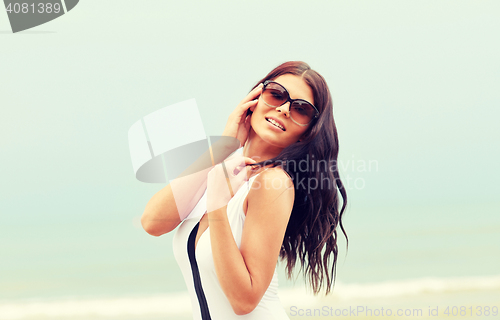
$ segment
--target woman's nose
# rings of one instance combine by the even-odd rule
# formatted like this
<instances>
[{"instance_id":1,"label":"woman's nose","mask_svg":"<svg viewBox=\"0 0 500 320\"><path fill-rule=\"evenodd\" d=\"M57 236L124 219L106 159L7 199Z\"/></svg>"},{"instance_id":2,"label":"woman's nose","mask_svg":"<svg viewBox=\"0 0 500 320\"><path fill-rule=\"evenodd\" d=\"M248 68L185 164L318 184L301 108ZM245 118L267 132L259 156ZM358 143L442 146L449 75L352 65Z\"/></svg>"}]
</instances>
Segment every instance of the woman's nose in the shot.
<instances>
[{"instance_id":1,"label":"woman's nose","mask_svg":"<svg viewBox=\"0 0 500 320\"><path fill-rule=\"evenodd\" d=\"M280 112L284 113L285 116L289 116L290 114L289 115L290 111L289 113L290 103L288 102L283 105L276 108L277 111Z\"/></svg>"}]
</instances>

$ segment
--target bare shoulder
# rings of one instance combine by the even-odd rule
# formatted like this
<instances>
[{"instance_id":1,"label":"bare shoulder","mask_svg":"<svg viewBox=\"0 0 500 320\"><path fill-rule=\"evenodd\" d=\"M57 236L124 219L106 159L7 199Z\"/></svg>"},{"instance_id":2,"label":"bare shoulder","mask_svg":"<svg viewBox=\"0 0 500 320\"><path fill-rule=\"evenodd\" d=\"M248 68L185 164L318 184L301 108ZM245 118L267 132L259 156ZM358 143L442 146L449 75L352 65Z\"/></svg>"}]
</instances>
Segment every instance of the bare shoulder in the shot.
<instances>
[{"instance_id":1,"label":"bare shoulder","mask_svg":"<svg viewBox=\"0 0 500 320\"><path fill-rule=\"evenodd\" d=\"M273 167L275 168L270 168L260 173L255 179L251 187L251 190L271 191L271 190L278 191L283 191L290 188L293 189L293 182L291 178L286 171L279 167Z\"/></svg>"},{"instance_id":2,"label":"bare shoulder","mask_svg":"<svg viewBox=\"0 0 500 320\"><path fill-rule=\"evenodd\" d=\"M248 212L248 208L259 208L260 210L250 210L259 214L272 210L277 213L278 211L283 213L285 215L289 215L293 206L294 198L295 195L293 182L290 176L281 168L276 167L274 168L270 168L260 173L253 182L247 197L246 211Z\"/></svg>"}]
</instances>

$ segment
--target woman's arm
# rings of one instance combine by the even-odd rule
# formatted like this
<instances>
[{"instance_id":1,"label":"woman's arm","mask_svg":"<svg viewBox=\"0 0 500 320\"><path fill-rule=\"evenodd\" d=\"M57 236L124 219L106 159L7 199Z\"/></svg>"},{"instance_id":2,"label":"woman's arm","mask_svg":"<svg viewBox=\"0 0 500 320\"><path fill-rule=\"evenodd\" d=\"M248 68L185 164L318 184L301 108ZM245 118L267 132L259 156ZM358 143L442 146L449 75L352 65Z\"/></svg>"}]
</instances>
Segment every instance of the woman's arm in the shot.
<instances>
[{"instance_id":1,"label":"woman's arm","mask_svg":"<svg viewBox=\"0 0 500 320\"><path fill-rule=\"evenodd\" d=\"M147 204L141 218L141 223L145 231L151 235L158 236L172 231L179 225L186 213L192 210L203 194L202 192L204 185L206 188L206 179L207 171L204 170L190 176L189 181L184 180L185 183L177 183L173 181L153 196ZM174 189L178 190L187 196L184 198L174 197L174 193L172 189L172 184Z\"/></svg>"},{"instance_id":2,"label":"woman's arm","mask_svg":"<svg viewBox=\"0 0 500 320\"><path fill-rule=\"evenodd\" d=\"M216 273L222 288L236 314L241 315L251 312L259 303L272 280L282 243L294 201L294 189L292 180L282 169L277 168L266 170L257 176L248 195L248 207L239 250L236 244L227 217L227 206L208 213L211 243Z\"/></svg>"},{"instance_id":3,"label":"woman's arm","mask_svg":"<svg viewBox=\"0 0 500 320\"><path fill-rule=\"evenodd\" d=\"M207 175L211 168L205 169L202 158L206 159L208 151L200 159L181 174L182 178L174 180L150 199L141 218L141 223L144 229L150 234L155 236L159 236L174 230L187 215L191 212L202 196L206 187ZM217 164L225 159L240 146L244 145L247 139L250 126L250 116L247 116L247 110L257 104L258 98L262 90L262 84L259 84L241 101L229 117L222 136L233 138L231 139L222 139L212 145L213 151L210 153L214 160L213 165Z\"/></svg>"},{"instance_id":4,"label":"woman's arm","mask_svg":"<svg viewBox=\"0 0 500 320\"><path fill-rule=\"evenodd\" d=\"M239 143L236 139L224 137L218 141L195 162L190 166L177 178L153 196L147 204L144 212L141 218L141 223L146 232L154 236L159 236L175 229L186 217L194 208L202 196L206 187L208 172L213 168L213 164L219 163L227 157L238 148Z\"/></svg>"}]
</instances>

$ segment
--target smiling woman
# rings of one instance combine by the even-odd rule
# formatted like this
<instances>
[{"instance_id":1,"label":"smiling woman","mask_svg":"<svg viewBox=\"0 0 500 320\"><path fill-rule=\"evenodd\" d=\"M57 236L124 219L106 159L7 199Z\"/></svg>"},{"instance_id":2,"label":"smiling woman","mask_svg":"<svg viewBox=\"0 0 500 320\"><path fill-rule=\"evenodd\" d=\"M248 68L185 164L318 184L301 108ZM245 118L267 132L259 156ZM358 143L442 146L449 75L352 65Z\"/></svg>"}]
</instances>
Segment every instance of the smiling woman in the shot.
<instances>
[{"instance_id":1,"label":"smiling woman","mask_svg":"<svg viewBox=\"0 0 500 320\"><path fill-rule=\"evenodd\" d=\"M245 319L288 319L277 294L277 263L279 258L288 262L286 267L289 279L298 259L315 295L325 286L327 295L333 286L337 256L337 226L345 233L342 224L342 215L345 210L347 197L336 166L338 142L330 93L324 79L304 62L287 62L277 67L258 83L229 116L223 135L230 138L213 143L210 152L212 167L201 170L169 185L155 195L149 202L141 220L144 228L148 233L157 236L178 228L173 241L175 257L181 267L193 305L194 319L239 319L238 315L245 315ZM315 158L333 166L307 166L306 170L296 163ZM243 147L239 152L229 156L238 146ZM340 196L344 199L340 207Z\"/></svg>"},{"instance_id":2,"label":"smiling woman","mask_svg":"<svg viewBox=\"0 0 500 320\"><path fill-rule=\"evenodd\" d=\"M256 106L249 109L254 112L251 117L251 129L249 140L256 148L261 149L256 145L262 145L264 149L277 149L273 153L290 145L300 140L302 136L308 129L309 125L317 113L314 106L310 102L314 101L312 89L304 82L301 77L291 74L284 74L271 81L266 81L260 98ZM291 99L288 92L293 92L295 99Z\"/></svg>"}]
</instances>

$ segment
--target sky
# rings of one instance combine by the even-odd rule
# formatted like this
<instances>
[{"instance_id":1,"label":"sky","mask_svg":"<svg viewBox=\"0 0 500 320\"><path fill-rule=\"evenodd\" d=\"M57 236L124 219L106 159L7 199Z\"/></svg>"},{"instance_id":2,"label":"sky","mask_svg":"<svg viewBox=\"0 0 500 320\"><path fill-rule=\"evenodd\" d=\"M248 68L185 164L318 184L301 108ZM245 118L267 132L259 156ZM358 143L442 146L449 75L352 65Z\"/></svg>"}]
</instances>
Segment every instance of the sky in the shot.
<instances>
[{"instance_id":1,"label":"sky","mask_svg":"<svg viewBox=\"0 0 500 320\"><path fill-rule=\"evenodd\" d=\"M288 60L303 60L325 77L333 96L335 120L339 134L342 176L352 182L348 187L349 211L352 221L367 220L356 211L376 207L383 221L384 208L411 208L431 205L478 208L487 205L499 208L498 157L500 82L499 1L210 1L151 1L145 2L84 0L64 16L38 27L12 35L6 12L0 11L0 224L3 256L19 257L19 252L9 251L9 243L21 243L26 248L47 243L42 249L51 251L55 257L66 252L77 257L65 243L72 243L93 235L139 233L138 220L149 198L161 188L161 184L144 184L134 178L126 133L132 124L149 114L171 104L195 98L207 136L221 134L230 113L256 82L276 66ZM487 223L493 217L490 210L485 217L479 210L473 217ZM148 239L141 243L157 250L162 244ZM117 231L120 225L129 228Z\"/></svg>"}]
</instances>

